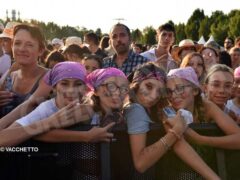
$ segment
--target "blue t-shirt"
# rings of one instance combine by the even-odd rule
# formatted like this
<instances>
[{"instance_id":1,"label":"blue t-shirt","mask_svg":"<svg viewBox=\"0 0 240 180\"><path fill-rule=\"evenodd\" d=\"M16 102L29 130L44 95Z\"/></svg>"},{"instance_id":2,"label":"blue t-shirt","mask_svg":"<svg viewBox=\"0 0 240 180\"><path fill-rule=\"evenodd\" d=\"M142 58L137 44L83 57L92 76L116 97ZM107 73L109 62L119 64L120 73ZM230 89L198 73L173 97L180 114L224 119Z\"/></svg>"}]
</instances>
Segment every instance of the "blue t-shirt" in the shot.
<instances>
[{"instance_id":1,"label":"blue t-shirt","mask_svg":"<svg viewBox=\"0 0 240 180\"><path fill-rule=\"evenodd\" d=\"M124 116L127 122L128 133L131 134L142 134L148 132L150 128L149 129L149 124L154 122L150 120L150 118L143 106L137 103L132 103L128 105L124 108Z\"/></svg>"}]
</instances>

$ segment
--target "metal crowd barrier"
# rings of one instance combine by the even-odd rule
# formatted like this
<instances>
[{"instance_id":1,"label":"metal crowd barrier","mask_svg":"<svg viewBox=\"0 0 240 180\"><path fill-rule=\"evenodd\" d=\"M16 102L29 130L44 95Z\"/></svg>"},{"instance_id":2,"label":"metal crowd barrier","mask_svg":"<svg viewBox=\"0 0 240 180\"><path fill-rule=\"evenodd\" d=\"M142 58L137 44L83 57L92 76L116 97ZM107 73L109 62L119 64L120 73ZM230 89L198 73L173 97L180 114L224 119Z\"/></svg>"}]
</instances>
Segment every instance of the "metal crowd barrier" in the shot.
<instances>
[{"instance_id":1,"label":"metal crowd barrier","mask_svg":"<svg viewBox=\"0 0 240 180\"><path fill-rule=\"evenodd\" d=\"M0 179L3 180L56 180L68 180L83 179L90 180L94 179L109 180L135 180L150 179L173 180L204 179L185 164L171 151L164 155L156 164L143 174L138 173L133 166L130 149L128 136L125 124L117 127L113 128L114 136L114 141L110 143L47 143L31 140L19 145L25 147L38 147L39 152L23 153L0 153ZM240 162L240 150L226 150L192 144L192 145L208 165L224 180L238 180L240 176L239 166ZM203 123L205 124L191 124L190 126L199 133L211 136L221 136L222 133L215 124ZM147 143L151 144L165 134L160 124L155 124L151 126L151 130L148 134ZM92 128L89 126L73 127L72 130L86 130Z\"/></svg>"}]
</instances>

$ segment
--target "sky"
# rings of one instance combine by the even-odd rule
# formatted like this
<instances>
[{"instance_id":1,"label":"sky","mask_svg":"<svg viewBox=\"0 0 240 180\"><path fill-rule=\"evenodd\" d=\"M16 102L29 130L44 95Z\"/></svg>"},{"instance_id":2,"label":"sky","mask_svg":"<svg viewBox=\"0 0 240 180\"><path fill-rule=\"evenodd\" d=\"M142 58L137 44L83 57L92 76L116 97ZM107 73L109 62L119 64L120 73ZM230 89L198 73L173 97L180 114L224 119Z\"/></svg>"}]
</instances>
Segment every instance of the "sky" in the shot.
<instances>
[{"instance_id":1,"label":"sky","mask_svg":"<svg viewBox=\"0 0 240 180\"><path fill-rule=\"evenodd\" d=\"M213 11L220 10L226 14L235 9L240 8L240 0L143 0L76 0L37 0L39 1L31 0L8 0L0 6L0 19L6 19L6 9L10 17L12 9L20 12L20 17L25 20L34 19L45 22L53 22L61 26L67 25L75 27L77 26L95 30L100 27L103 33L108 33L113 24L117 23L119 18L124 19L121 22L127 25L130 29L138 29L143 30L144 27L149 26L156 28L162 24L170 20L177 24L180 23L186 23L188 19L192 14L195 9L199 8L204 10L205 15L210 16Z\"/></svg>"}]
</instances>

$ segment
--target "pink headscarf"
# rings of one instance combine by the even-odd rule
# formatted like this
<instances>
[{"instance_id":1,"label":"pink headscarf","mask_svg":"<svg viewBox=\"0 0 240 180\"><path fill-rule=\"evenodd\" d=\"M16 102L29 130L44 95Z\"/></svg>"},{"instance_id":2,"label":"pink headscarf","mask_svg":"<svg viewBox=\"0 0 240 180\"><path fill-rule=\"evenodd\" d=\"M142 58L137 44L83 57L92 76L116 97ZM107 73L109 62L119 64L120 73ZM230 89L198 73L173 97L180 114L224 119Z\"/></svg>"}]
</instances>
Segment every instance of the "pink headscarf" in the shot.
<instances>
[{"instance_id":1,"label":"pink headscarf","mask_svg":"<svg viewBox=\"0 0 240 180\"><path fill-rule=\"evenodd\" d=\"M87 76L87 82L88 86L92 88L92 89L96 88L104 82L107 78L112 77L122 77L126 79L127 79L126 75L120 70L115 68L108 68L104 69L97 69L95 70Z\"/></svg>"},{"instance_id":2,"label":"pink headscarf","mask_svg":"<svg viewBox=\"0 0 240 180\"><path fill-rule=\"evenodd\" d=\"M198 87L200 88L200 86L197 75L193 68L191 67L187 67L183 68L179 68L170 70L167 76L169 77L167 78L172 78L176 77L184 79L192 83Z\"/></svg>"},{"instance_id":3,"label":"pink headscarf","mask_svg":"<svg viewBox=\"0 0 240 180\"><path fill-rule=\"evenodd\" d=\"M240 67L237 67L234 71L234 78L239 78L240 76Z\"/></svg>"},{"instance_id":4,"label":"pink headscarf","mask_svg":"<svg viewBox=\"0 0 240 180\"><path fill-rule=\"evenodd\" d=\"M49 85L51 86L55 86L58 82L64 79L71 78L79 79L83 81L84 82L86 82L86 71L85 67L81 64L77 62L65 61L67 62L62 62L58 63L49 71L47 73L44 77L44 81Z\"/></svg>"}]
</instances>

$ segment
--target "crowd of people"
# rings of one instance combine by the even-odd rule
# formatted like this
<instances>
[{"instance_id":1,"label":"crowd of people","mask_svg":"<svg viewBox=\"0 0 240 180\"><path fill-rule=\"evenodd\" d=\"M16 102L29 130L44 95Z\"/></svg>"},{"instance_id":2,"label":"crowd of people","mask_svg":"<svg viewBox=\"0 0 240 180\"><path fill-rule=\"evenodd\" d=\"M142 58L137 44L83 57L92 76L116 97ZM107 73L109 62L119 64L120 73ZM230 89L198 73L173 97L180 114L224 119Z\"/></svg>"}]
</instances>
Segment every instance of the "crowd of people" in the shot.
<instances>
[{"instance_id":1,"label":"crowd of people","mask_svg":"<svg viewBox=\"0 0 240 180\"><path fill-rule=\"evenodd\" d=\"M34 25L9 22L0 35L0 146L15 146L31 138L48 142L97 142L101 141L110 142L114 135L109 129L120 124L126 124L128 131L133 163L135 168L138 172L143 173L156 163L171 148L178 157L206 179L220 179L216 173L203 161L199 155L191 146L188 141L198 144L227 149L240 149L240 129L238 125L240 118L240 36L234 40L227 36L222 47L214 41L209 41L204 44L200 44L190 39L184 39L178 45L174 44L176 35L174 27L168 23L161 25L156 31L157 44L148 49L141 44L132 42L130 29L126 25L119 23L112 27L109 34L101 39L93 32L85 33L84 38L72 36L63 39L55 38L47 45L41 30ZM189 127L181 111L183 108L192 114L193 123L200 123L204 122L215 123L226 135L218 137L201 135ZM147 134L150 130L150 124L161 123L166 133L152 144L146 144ZM85 124L94 125L89 131L73 131L63 128L77 125ZM162 110L166 107L172 107L177 114L172 117L166 116ZM86 153L82 151L78 153Z\"/></svg>"}]
</instances>

